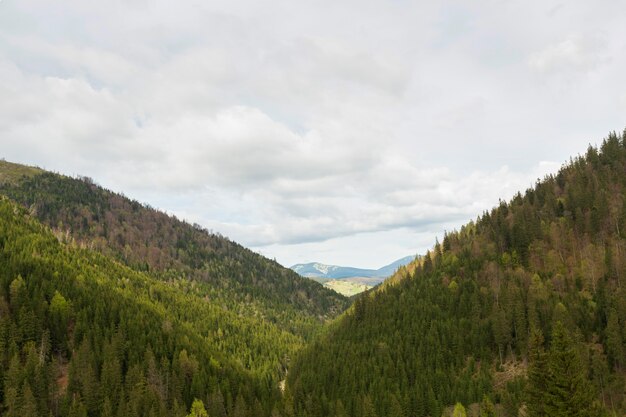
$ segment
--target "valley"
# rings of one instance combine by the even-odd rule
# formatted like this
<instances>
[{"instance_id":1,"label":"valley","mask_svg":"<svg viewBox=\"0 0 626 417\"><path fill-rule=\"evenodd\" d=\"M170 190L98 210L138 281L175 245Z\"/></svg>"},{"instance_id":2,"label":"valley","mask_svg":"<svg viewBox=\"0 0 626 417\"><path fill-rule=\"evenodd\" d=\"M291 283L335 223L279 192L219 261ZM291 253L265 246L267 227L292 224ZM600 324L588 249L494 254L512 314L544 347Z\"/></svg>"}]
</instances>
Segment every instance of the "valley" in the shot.
<instances>
[{"instance_id":1,"label":"valley","mask_svg":"<svg viewBox=\"0 0 626 417\"><path fill-rule=\"evenodd\" d=\"M459 229L449 232L424 255L404 258L376 271L311 263L285 268L224 237L103 188L87 177L74 178L4 161L0 163L0 349L3 416L192 416L261 417L387 416L391 417L466 416L616 416L625 413L626 309L624 288L626 239L626 134L611 133L603 142L522 192Z\"/></svg>"},{"instance_id":2,"label":"valley","mask_svg":"<svg viewBox=\"0 0 626 417\"><path fill-rule=\"evenodd\" d=\"M300 275L321 283L326 287L346 296L352 296L372 288L380 284L395 273L399 269L413 261L416 256L407 256L375 270L351 267L346 267L317 263L297 264L289 267Z\"/></svg>"},{"instance_id":3,"label":"valley","mask_svg":"<svg viewBox=\"0 0 626 417\"><path fill-rule=\"evenodd\" d=\"M626 2L613 0L481 1L356 1L214 0L80 1L0 0L0 417L626 417Z\"/></svg>"}]
</instances>

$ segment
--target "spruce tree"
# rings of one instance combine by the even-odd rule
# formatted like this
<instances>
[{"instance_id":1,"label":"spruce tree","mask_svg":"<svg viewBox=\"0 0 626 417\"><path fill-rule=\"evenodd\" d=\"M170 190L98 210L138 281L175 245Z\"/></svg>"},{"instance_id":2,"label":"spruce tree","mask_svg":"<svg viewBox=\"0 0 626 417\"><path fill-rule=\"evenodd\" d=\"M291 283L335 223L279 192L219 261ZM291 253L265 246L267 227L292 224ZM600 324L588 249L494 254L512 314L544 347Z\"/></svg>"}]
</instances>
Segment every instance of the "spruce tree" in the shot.
<instances>
[{"instance_id":1,"label":"spruce tree","mask_svg":"<svg viewBox=\"0 0 626 417\"><path fill-rule=\"evenodd\" d=\"M466 411L464 407L461 403L456 403L456 404L453 410L452 417L467 417L467 415Z\"/></svg>"},{"instance_id":2,"label":"spruce tree","mask_svg":"<svg viewBox=\"0 0 626 417\"><path fill-rule=\"evenodd\" d=\"M25 383L22 390L23 394L22 405L20 411L20 417L38 417L39 413L38 414L36 400L28 383Z\"/></svg>"},{"instance_id":3,"label":"spruce tree","mask_svg":"<svg viewBox=\"0 0 626 417\"><path fill-rule=\"evenodd\" d=\"M595 417L592 405L593 397L592 387L587 380L586 374L573 341L563 324L559 320L553 328L551 345L548 360L548 372L546 376L546 398L545 410L550 417Z\"/></svg>"},{"instance_id":4,"label":"spruce tree","mask_svg":"<svg viewBox=\"0 0 626 417\"><path fill-rule=\"evenodd\" d=\"M395 395L392 395L389 411L388 413L388 417L404 417L405 415L404 411L401 404L400 403Z\"/></svg>"},{"instance_id":5,"label":"spruce tree","mask_svg":"<svg viewBox=\"0 0 626 417\"><path fill-rule=\"evenodd\" d=\"M528 417L548 417L545 410L547 371L548 373L547 356L543 345L544 341L541 329L533 328L530 336L528 357L529 361L528 370L528 382L526 390L526 404Z\"/></svg>"},{"instance_id":6,"label":"spruce tree","mask_svg":"<svg viewBox=\"0 0 626 417\"><path fill-rule=\"evenodd\" d=\"M606 331L607 349L613 364L615 368L620 369L623 360L624 354L621 330L618 318L618 314L615 309L611 309L608 315Z\"/></svg>"},{"instance_id":7,"label":"spruce tree","mask_svg":"<svg viewBox=\"0 0 626 417\"><path fill-rule=\"evenodd\" d=\"M204 405L203 401L196 399L194 399L189 413L186 417L208 417L208 414L204 406Z\"/></svg>"},{"instance_id":8,"label":"spruce tree","mask_svg":"<svg viewBox=\"0 0 626 417\"><path fill-rule=\"evenodd\" d=\"M484 395L482 400L480 404L480 417L496 417L494 404L491 401L488 396Z\"/></svg>"},{"instance_id":9,"label":"spruce tree","mask_svg":"<svg viewBox=\"0 0 626 417\"><path fill-rule=\"evenodd\" d=\"M373 404L369 396L365 396L363 399L362 405L362 409L363 417L376 417L377 415Z\"/></svg>"}]
</instances>

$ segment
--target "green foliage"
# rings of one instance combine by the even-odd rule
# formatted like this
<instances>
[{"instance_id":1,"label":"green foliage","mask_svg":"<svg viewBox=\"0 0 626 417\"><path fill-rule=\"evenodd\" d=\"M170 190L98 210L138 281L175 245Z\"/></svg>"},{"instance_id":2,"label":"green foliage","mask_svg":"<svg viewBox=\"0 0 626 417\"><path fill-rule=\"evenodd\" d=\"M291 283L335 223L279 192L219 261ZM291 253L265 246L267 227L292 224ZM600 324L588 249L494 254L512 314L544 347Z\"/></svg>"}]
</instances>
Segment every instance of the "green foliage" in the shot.
<instances>
[{"instance_id":1,"label":"green foliage","mask_svg":"<svg viewBox=\"0 0 626 417\"><path fill-rule=\"evenodd\" d=\"M579 355L576 344L559 320L554 326L549 354L543 350L543 338L539 331L534 331L531 337L529 360L527 395L527 417L590 416L598 415L593 403L593 390L587 378L585 369Z\"/></svg>"},{"instance_id":2,"label":"green foliage","mask_svg":"<svg viewBox=\"0 0 626 417\"><path fill-rule=\"evenodd\" d=\"M461 403L456 403L456 405L455 405L452 413L452 417L467 417L467 415L466 411L464 407Z\"/></svg>"},{"instance_id":3,"label":"green foliage","mask_svg":"<svg viewBox=\"0 0 626 417\"><path fill-rule=\"evenodd\" d=\"M0 398L3 415L104 416L164 416L207 415L214 417L283 416L296 417L349 416L438 417L450 410L461 416L479 409L481 416L596 416L625 414L626 270L626 137L611 133L599 149L591 148L559 171L454 232L389 283L358 298L348 312L319 332L322 323L345 308L347 300L225 239L100 188L87 179L71 179L44 172L0 183L0 190L27 208L21 209L7 201L0 201ZM286 374L285 394L277 387ZM34 218L54 229L53 234Z\"/></svg>"},{"instance_id":4,"label":"green foliage","mask_svg":"<svg viewBox=\"0 0 626 417\"><path fill-rule=\"evenodd\" d=\"M548 416L555 417L589 417L596 416L592 408L593 398L593 392L587 380L587 376L574 342L560 320L555 325L552 334L552 338L549 355L547 371L544 375L545 379L545 410Z\"/></svg>"},{"instance_id":5,"label":"green foliage","mask_svg":"<svg viewBox=\"0 0 626 417\"><path fill-rule=\"evenodd\" d=\"M187 416L188 417L208 417L208 414L204 406L204 404L201 400L195 399L194 400L191 407L190 412Z\"/></svg>"},{"instance_id":6,"label":"green foliage","mask_svg":"<svg viewBox=\"0 0 626 417\"><path fill-rule=\"evenodd\" d=\"M480 417L496 417L495 407L494 406L492 402L489 398L489 397L485 395L482 400L480 404Z\"/></svg>"},{"instance_id":7,"label":"green foliage","mask_svg":"<svg viewBox=\"0 0 626 417\"><path fill-rule=\"evenodd\" d=\"M198 225L192 225L132 200L99 187L89 178L71 178L43 171L39 175L24 176L21 180L0 184L0 193L23 205L43 223L54 229L59 239L96 249L104 254L113 256L136 270L146 271L163 280L170 281L183 278L200 284L193 290L227 305L229 309L252 316L263 316L285 329L306 338L310 337L322 318L334 317L349 305L346 298L267 259L218 234L211 233ZM0 164L0 175L6 167Z\"/></svg>"},{"instance_id":8,"label":"green foliage","mask_svg":"<svg viewBox=\"0 0 626 417\"><path fill-rule=\"evenodd\" d=\"M6 237L7 245L18 247L24 258L32 257L38 268L50 270L33 277L28 266L14 264L5 300L15 324L9 328L15 343L7 342L12 354L27 342L44 345L50 362L49 381L59 377L64 383L56 389L55 407L64 413L84 407L91 417L99 410L106 414L141 415L147 413L183 415L176 410L187 409L193 397L216 399L207 406L213 415L256 412L255 403L264 405L263 414L268 414L277 399L277 387L296 352L321 329L324 322L342 312L349 305L347 299L225 238L103 189L88 178L70 178L37 170L20 170L30 175L11 175L20 165L0 163L0 175L12 181L0 181L0 192L24 206L30 215L53 229L54 237L37 224L31 234L20 232ZM127 378L130 374L140 386L154 384L149 394L155 398L144 403L132 399L145 397L144 388L130 388ZM141 334L133 320L145 320L146 332ZM80 404L70 401L69 392L80 394ZM148 376L131 367L132 363L141 364ZM6 221L11 222L10 210L18 211L6 208ZM77 289L90 290L76 297ZM42 257L42 249L54 253ZM9 255L6 262L15 262L15 258ZM28 240L40 241L40 248Z\"/></svg>"},{"instance_id":9,"label":"green foliage","mask_svg":"<svg viewBox=\"0 0 626 417\"><path fill-rule=\"evenodd\" d=\"M531 332L529 343L529 348L528 359L529 363L527 372L528 382L526 390L526 405L528 417L547 417L546 402L547 382L548 368L547 355L544 349L544 339L541 330L534 328Z\"/></svg>"},{"instance_id":10,"label":"green foliage","mask_svg":"<svg viewBox=\"0 0 626 417\"><path fill-rule=\"evenodd\" d=\"M284 355L293 354L303 343L298 337L261 320L232 313L190 292L131 269L94 252L63 245L45 228L8 201L0 198L0 373L3 377L1 406L7 416L111 416L183 416L195 397L212 399L216 417L233 404L246 415L251 409L259 416L268 416L273 408L281 409L278 380L282 375Z\"/></svg>"}]
</instances>

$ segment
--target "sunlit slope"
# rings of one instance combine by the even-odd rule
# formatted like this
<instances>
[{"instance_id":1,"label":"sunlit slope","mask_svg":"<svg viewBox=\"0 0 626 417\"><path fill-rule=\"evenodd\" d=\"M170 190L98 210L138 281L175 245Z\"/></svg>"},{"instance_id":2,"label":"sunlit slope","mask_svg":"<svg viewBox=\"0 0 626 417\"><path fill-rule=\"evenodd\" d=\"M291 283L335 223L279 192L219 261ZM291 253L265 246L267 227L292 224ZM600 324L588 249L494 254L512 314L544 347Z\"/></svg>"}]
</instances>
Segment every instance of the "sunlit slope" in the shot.
<instances>
[{"instance_id":1,"label":"sunlit slope","mask_svg":"<svg viewBox=\"0 0 626 417\"><path fill-rule=\"evenodd\" d=\"M301 277L292 271L218 234L211 233L196 225L192 225L159 211L97 186L89 178L73 178L42 171L33 175L17 177L11 174L13 180L0 184L0 192L28 208L30 213L52 228L59 237L99 251L106 255L112 256L136 270L146 272L162 280L186 285L184 281L197 282L192 291L221 303L227 310L250 317L261 317L295 334L307 338L327 319L335 316L348 306L347 299L315 282ZM6 172L14 172L20 165L4 164L0 166L0 174L7 176Z\"/></svg>"},{"instance_id":2,"label":"sunlit slope","mask_svg":"<svg viewBox=\"0 0 626 417\"><path fill-rule=\"evenodd\" d=\"M44 172L41 169L13 163L6 161L2 159L0 162L0 184L4 184L9 183L14 184L25 178L31 177Z\"/></svg>"},{"instance_id":3,"label":"sunlit slope","mask_svg":"<svg viewBox=\"0 0 626 417\"><path fill-rule=\"evenodd\" d=\"M203 399L213 415L224 415L225 411L237 408L248 415L269 415L273 407L280 407L278 384L286 364L284 360L302 345L299 338L261 319L249 318L228 311L211 300L194 294L194 282L164 283L144 273L135 271L94 251L60 243L53 233L29 216L25 210L3 198L0 202L0 372L4 378L2 406L6 416L47 415L132 416L185 416L194 397Z\"/></svg>"}]
</instances>

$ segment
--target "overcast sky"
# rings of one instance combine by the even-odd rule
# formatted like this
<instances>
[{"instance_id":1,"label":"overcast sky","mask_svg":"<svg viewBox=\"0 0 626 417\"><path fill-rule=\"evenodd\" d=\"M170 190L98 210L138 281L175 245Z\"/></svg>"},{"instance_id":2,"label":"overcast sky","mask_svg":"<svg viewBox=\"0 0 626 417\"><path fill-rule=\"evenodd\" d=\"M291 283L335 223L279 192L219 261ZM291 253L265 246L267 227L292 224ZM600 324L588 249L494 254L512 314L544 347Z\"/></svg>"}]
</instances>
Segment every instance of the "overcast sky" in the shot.
<instances>
[{"instance_id":1,"label":"overcast sky","mask_svg":"<svg viewBox=\"0 0 626 417\"><path fill-rule=\"evenodd\" d=\"M531 184L612 131L626 127L626 6L622 0L568 1L491 0L459 1L321 1L281 1L0 0L0 157L72 175L88 175L102 185L216 231L286 265L307 261L376 268L403 256L424 252L444 230L452 230Z\"/></svg>"}]
</instances>

